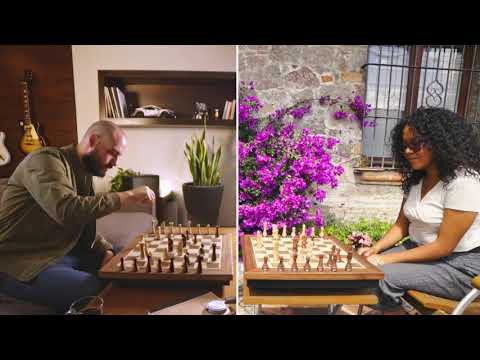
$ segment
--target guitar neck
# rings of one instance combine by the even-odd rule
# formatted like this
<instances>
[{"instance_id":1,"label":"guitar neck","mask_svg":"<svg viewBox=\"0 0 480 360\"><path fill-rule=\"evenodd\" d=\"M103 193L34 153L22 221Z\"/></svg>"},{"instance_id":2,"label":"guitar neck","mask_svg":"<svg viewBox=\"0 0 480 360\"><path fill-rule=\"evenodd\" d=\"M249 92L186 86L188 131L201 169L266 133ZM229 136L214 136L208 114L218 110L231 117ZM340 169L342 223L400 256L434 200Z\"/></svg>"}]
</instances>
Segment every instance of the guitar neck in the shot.
<instances>
[{"instance_id":1,"label":"guitar neck","mask_svg":"<svg viewBox=\"0 0 480 360\"><path fill-rule=\"evenodd\" d=\"M23 82L23 92L24 112L24 124L26 125L30 125L32 124L31 115L31 107L30 94L30 90L28 85L27 82Z\"/></svg>"}]
</instances>

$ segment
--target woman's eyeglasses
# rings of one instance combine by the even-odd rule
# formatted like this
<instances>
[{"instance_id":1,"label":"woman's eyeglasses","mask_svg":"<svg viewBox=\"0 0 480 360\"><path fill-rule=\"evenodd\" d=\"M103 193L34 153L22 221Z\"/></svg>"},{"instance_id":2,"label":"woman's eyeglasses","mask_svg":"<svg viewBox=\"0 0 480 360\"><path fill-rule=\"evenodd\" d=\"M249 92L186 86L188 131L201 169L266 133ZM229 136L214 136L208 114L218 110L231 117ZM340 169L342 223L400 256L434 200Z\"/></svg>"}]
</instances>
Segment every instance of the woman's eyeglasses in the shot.
<instances>
[{"instance_id":1,"label":"woman's eyeglasses","mask_svg":"<svg viewBox=\"0 0 480 360\"><path fill-rule=\"evenodd\" d=\"M419 137L414 137L409 143L405 143L405 141L402 145L402 152L405 152L407 148L411 150L414 153L419 152L423 147L426 143L427 142L423 139Z\"/></svg>"}]
</instances>

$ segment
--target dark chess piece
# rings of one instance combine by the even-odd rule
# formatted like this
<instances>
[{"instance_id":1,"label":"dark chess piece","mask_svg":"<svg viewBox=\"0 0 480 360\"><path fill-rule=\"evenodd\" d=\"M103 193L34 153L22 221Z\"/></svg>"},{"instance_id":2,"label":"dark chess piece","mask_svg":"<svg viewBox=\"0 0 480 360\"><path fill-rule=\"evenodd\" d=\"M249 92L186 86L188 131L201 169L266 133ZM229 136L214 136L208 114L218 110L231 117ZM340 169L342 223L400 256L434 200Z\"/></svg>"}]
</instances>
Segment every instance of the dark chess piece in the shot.
<instances>
[{"instance_id":1,"label":"dark chess piece","mask_svg":"<svg viewBox=\"0 0 480 360\"><path fill-rule=\"evenodd\" d=\"M199 251L199 253L202 255L204 255L205 251L204 249L204 245L202 243Z\"/></svg>"},{"instance_id":2,"label":"dark chess piece","mask_svg":"<svg viewBox=\"0 0 480 360\"><path fill-rule=\"evenodd\" d=\"M160 273L162 272L162 261L159 257L158 261L157 272Z\"/></svg>"},{"instance_id":3,"label":"dark chess piece","mask_svg":"<svg viewBox=\"0 0 480 360\"><path fill-rule=\"evenodd\" d=\"M331 266L331 270L332 272L336 272L337 270L337 260L336 255L333 255L332 258Z\"/></svg>"},{"instance_id":4,"label":"dark chess piece","mask_svg":"<svg viewBox=\"0 0 480 360\"><path fill-rule=\"evenodd\" d=\"M328 259L326 264L327 268L329 266L331 266L332 260L332 253L329 253L328 255Z\"/></svg>"},{"instance_id":5,"label":"dark chess piece","mask_svg":"<svg viewBox=\"0 0 480 360\"><path fill-rule=\"evenodd\" d=\"M134 258L133 263L133 272L138 272L138 269L137 260L138 259Z\"/></svg>"},{"instance_id":6,"label":"dark chess piece","mask_svg":"<svg viewBox=\"0 0 480 360\"><path fill-rule=\"evenodd\" d=\"M189 240L190 234L188 228L186 231L186 236L187 240Z\"/></svg>"},{"instance_id":7,"label":"dark chess piece","mask_svg":"<svg viewBox=\"0 0 480 360\"><path fill-rule=\"evenodd\" d=\"M188 273L188 258L185 254L184 258L184 262L182 268L182 272L184 273Z\"/></svg>"},{"instance_id":8,"label":"dark chess piece","mask_svg":"<svg viewBox=\"0 0 480 360\"><path fill-rule=\"evenodd\" d=\"M147 255L147 268L146 270L149 274L151 271L151 256L149 255Z\"/></svg>"},{"instance_id":9,"label":"dark chess piece","mask_svg":"<svg viewBox=\"0 0 480 360\"><path fill-rule=\"evenodd\" d=\"M211 261L214 262L216 261L216 245L214 242L212 245L212 254Z\"/></svg>"},{"instance_id":10,"label":"dark chess piece","mask_svg":"<svg viewBox=\"0 0 480 360\"><path fill-rule=\"evenodd\" d=\"M200 255L198 255L197 258L197 274L201 274L202 272L202 265L203 257Z\"/></svg>"},{"instance_id":11,"label":"dark chess piece","mask_svg":"<svg viewBox=\"0 0 480 360\"><path fill-rule=\"evenodd\" d=\"M219 236L219 227L217 224L216 229L215 237L218 238Z\"/></svg>"},{"instance_id":12,"label":"dark chess piece","mask_svg":"<svg viewBox=\"0 0 480 360\"><path fill-rule=\"evenodd\" d=\"M187 236L183 234L182 235L182 244L184 248L187 246Z\"/></svg>"},{"instance_id":13,"label":"dark chess piece","mask_svg":"<svg viewBox=\"0 0 480 360\"><path fill-rule=\"evenodd\" d=\"M285 270L284 259L282 256L279 259L279 263L277 267L277 271L280 271L281 272Z\"/></svg>"},{"instance_id":14,"label":"dark chess piece","mask_svg":"<svg viewBox=\"0 0 480 360\"><path fill-rule=\"evenodd\" d=\"M268 256L265 256L264 258L264 262L262 268L263 271L267 271L269 270L268 261Z\"/></svg>"},{"instance_id":15,"label":"dark chess piece","mask_svg":"<svg viewBox=\"0 0 480 360\"><path fill-rule=\"evenodd\" d=\"M185 253L184 258L187 263L187 265L191 265L190 264L189 254L188 251L185 251Z\"/></svg>"},{"instance_id":16,"label":"dark chess piece","mask_svg":"<svg viewBox=\"0 0 480 360\"><path fill-rule=\"evenodd\" d=\"M353 252L351 251L349 251L347 255L347 262L345 267L345 271L349 271L350 272L352 271L352 267L351 263L353 256Z\"/></svg>"},{"instance_id":17,"label":"dark chess piece","mask_svg":"<svg viewBox=\"0 0 480 360\"><path fill-rule=\"evenodd\" d=\"M292 257L293 262L292 264L291 271L297 272L298 271L297 258L297 254L294 254Z\"/></svg>"},{"instance_id":18,"label":"dark chess piece","mask_svg":"<svg viewBox=\"0 0 480 360\"><path fill-rule=\"evenodd\" d=\"M121 265L120 269L121 271L125 271L124 257L123 259L123 257L119 260L121 260Z\"/></svg>"},{"instance_id":19,"label":"dark chess piece","mask_svg":"<svg viewBox=\"0 0 480 360\"><path fill-rule=\"evenodd\" d=\"M194 234L194 236L193 243L196 244L197 242L197 234Z\"/></svg>"},{"instance_id":20,"label":"dark chess piece","mask_svg":"<svg viewBox=\"0 0 480 360\"><path fill-rule=\"evenodd\" d=\"M170 236L169 234L168 237L168 251L169 253L173 251L173 240Z\"/></svg>"},{"instance_id":21,"label":"dark chess piece","mask_svg":"<svg viewBox=\"0 0 480 360\"><path fill-rule=\"evenodd\" d=\"M324 256L325 255L322 254L318 255L319 261L317 268L317 271L322 272L324 271L323 260Z\"/></svg>"},{"instance_id":22,"label":"dark chess piece","mask_svg":"<svg viewBox=\"0 0 480 360\"><path fill-rule=\"evenodd\" d=\"M170 273L174 273L175 271L174 263L174 259L173 256L170 260L169 271Z\"/></svg>"},{"instance_id":23,"label":"dark chess piece","mask_svg":"<svg viewBox=\"0 0 480 360\"><path fill-rule=\"evenodd\" d=\"M306 259L306 263L305 261L304 269L302 269L306 272L310 272L311 270L311 266L309 262L310 262L310 257L307 256Z\"/></svg>"}]
</instances>

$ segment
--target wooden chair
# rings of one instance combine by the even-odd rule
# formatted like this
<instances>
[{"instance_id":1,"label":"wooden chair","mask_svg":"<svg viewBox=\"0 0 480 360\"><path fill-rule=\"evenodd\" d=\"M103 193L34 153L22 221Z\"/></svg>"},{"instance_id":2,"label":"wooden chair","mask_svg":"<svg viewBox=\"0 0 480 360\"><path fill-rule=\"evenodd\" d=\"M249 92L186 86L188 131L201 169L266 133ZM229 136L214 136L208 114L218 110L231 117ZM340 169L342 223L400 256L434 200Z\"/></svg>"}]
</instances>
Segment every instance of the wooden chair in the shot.
<instances>
[{"instance_id":1,"label":"wooden chair","mask_svg":"<svg viewBox=\"0 0 480 360\"><path fill-rule=\"evenodd\" d=\"M416 310L422 314L426 314L445 315L449 314L454 315L460 315L464 314L469 315L480 315L480 275L472 279L472 283L473 289L460 301L455 301L442 298L421 292L412 290L408 291L405 300L411 304Z\"/></svg>"}]
</instances>

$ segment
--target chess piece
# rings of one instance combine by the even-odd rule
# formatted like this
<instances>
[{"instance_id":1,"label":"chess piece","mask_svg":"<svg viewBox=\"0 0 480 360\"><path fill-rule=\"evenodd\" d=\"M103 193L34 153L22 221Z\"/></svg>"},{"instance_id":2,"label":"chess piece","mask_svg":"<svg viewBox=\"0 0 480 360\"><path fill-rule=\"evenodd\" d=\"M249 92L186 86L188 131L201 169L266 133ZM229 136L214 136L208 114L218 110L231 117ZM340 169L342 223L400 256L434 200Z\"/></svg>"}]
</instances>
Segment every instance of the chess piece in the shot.
<instances>
[{"instance_id":1,"label":"chess piece","mask_svg":"<svg viewBox=\"0 0 480 360\"><path fill-rule=\"evenodd\" d=\"M210 235L210 224L207 224L207 228L206 235Z\"/></svg>"},{"instance_id":2,"label":"chess piece","mask_svg":"<svg viewBox=\"0 0 480 360\"><path fill-rule=\"evenodd\" d=\"M182 224L179 224L179 233L183 235L183 233Z\"/></svg>"},{"instance_id":3,"label":"chess piece","mask_svg":"<svg viewBox=\"0 0 480 360\"><path fill-rule=\"evenodd\" d=\"M121 263L120 269L121 271L125 271L124 257L123 259L123 257L119 260L121 260L120 264Z\"/></svg>"},{"instance_id":4,"label":"chess piece","mask_svg":"<svg viewBox=\"0 0 480 360\"><path fill-rule=\"evenodd\" d=\"M280 272L285 270L284 259L285 258L281 257L279 259L279 263L277 267L277 271L281 271Z\"/></svg>"},{"instance_id":5,"label":"chess piece","mask_svg":"<svg viewBox=\"0 0 480 360\"><path fill-rule=\"evenodd\" d=\"M263 247L263 242L261 232L258 230L256 234L256 247L259 248Z\"/></svg>"},{"instance_id":6,"label":"chess piece","mask_svg":"<svg viewBox=\"0 0 480 360\"><path fill-rule=\"evenodd\" d=\"M321 255L318 255L319 260L317 268L317 271L323 272L324 271L323 262L324 255L323 254L319 254Z\"/></svg>"},{"instance_id":7,"label":"chess piece","mask_svg":"<svg viewBox=\"0 0 480 360\"><path fill-rule=\"evenodd\" d=\"M263 231L263 237L267 237L268 236L267 233L267 222L264 222Z\"/></svg>"},{"instance_id":8,"label":"chess piece","mask_svg":"<svg viewBox=\"0 0 480 360\"><path fill-rule=\"evenodd\" d=\"M216 230L215 237L218 238L219 236L219 225L216 226Z\"/></svg>"},{"instance_id":9,"label":"chess piece","mask_svg":"<svg viewBox=\"0 0 480 360\"><path fill-rule=\"evenodd\" d=\"M214 262L216 261L216 245L214 242L212 245L212 254L211 261Z\"/></svg>"},{"instance_id":10,"label":"chess piece","mask_svg":"<svg viewBox=\"0 0 480 360\"><path fill-rule=\"evenodd\" d=\"M188 273L188 257L187 259L184 255L184 262L182 266L182 273Z\"/></svg>"},{"instance_id":11,"label":"chess piece","mask_svg":"<svg viewBox=\"0 0 480 360\"><path fill-rule=\"evenodd\" d=\"M175 271L174 263L174 259L173 256L170 260L169 271L170 273L174 273Z\"/></svg>"},{"instance_id":12,"label":"chess piece","mask_svg":"<svg viewBox=\"0 0 480 360\"><path fill-rule=\"evenodd\" d=\"M295 254L297 253L293 254L292 259L293 262L292 263L291 271L296 272L298 271L297 258L297 254Z\"/></svg>"},{"instance_id":13,"label":"chess piece","mask_svg":"<svg viewBox=\"0 0 480 360\"><path fill-rule=\"evenodd\" d=\"M268 256L265 256L264 258L264 262L262 268L263 271L267 271L269 270L268 261Z\"/></svg>"},{"instance_id":14,"label":"chess piece","mask_svg":"<svg viewBox=\"0 0 480 360\"><path fill-rule=\"evenodd\" d=\"M285 223L283 226L282 235L282 237L287 237L287 228Z\"/></svg>"},{"instance_id":15,"label":"chess piece","mask_svg":"<svg viewBox=\"0 0 480 360\"><path fill-rule=\"evenodd\" d=\"M134 258L133 261L133 272L138 272L137 258Z\"/></svg>"},{"instance_id":16,"label":"chess piece","mask_svg":"<svg viewBox=\"0 0 480 360\"><path fill-rule=\"evenodd\" d=\"M157 230L155 234L155 238L156 240L160 240L162 232L161 229L160 225L159 227L158 225Z\"/></svg>"},{"instance_id":17,"label":"chess piece","mask_svg":"<svg viewBox=\"0 0 480 360\"><path fill-rule=\"evenodd\" d=\"M162 271L162 261L159 257L157 267L157 272L161 273Z\"/></svg>"},{"instance_id":18,"label":"chess piece","mask_svg":"<svg viewBox=\"0 0 480 360\"><path fill-rule=\"evenodd\" d=\"M351 251L349 251L347 255L347 262L345 267L345 271L351 272L352 271L352 267L351 263L353 256L353 252Z\"/></svg>"},{"instance_id":19,"label":"chess piece","mask_svg":"<svg viewBox=\"0 0 480 360\"><path fill-rule=\"evenodd\" d=\"M193 244L194 242L195 246L197 242L197 234L194 234Z\"/></svg>"},{"instance_id":20,"label":"chess piece","mask_svg":"<svg viewBox=\"0 0 480 360\"><path fill-rule=\"evenodd\" d=\"M177 248L177 256L179 256L179 257L183 255L183 243L182 241L178 241Z\"/></svg>"},{"instance_id":21,"label":"chess piece","mask_svg":"<svg viewBox=\"0 0 480 360\"><path fill-rule=\"evenodd\" d=\"M329 256L327 261L326 266L330 266L332 262L332 254L331 252L327 255Z\"/></svg>"},{"instance_id":22,"label":"chess piece","mask_svg":"<svg viewBox=\"0 0 480 360\"><path fill-rule=\"evenodd\" d=\"M185 247L187 246L188 230L187 231L187 235L183 234L181 235L182 237L182 246Z\"/></svg>"},{"instance_id":23,"label":"chess piece","mask_svg":"<svg viewBox=\"0 0 480 360\"><path fill-rule=\"evenodd\" d=\"M320 235L319 235L322 240L324 237L324 227L322 226L320 230Z\"/></svg>"},{"instance_id":24,"label":"chess piece","mask_svg":"<svg viewBox=\"0 0 480 360\"><path fill-rule=\"evenodd\" d=\"M337 270L337 257L335 253L332 257L331 266L331 270L332 272L336 272Z\"/></svg>"},{"instance_id":25,"label":"chess piece","mask_svg":"<svg viewBox=\"0 0 480 360\"><path fill-rule=\"evenodd\" d=\"M200 226L202 225L198 224L197 225L197 235L200 235Z\"/></svg>"},{"instance_id":26,"label":"chess piece","mask_svg":"<svg viewBox=\"0 0 480 360\"><path fill-rule=\"evenodd\" d=\"M140 258L143 260L145 257L145 244L144 242L140 242Z\"/></svg>"},{"instance_id":27,"label":"chess piece","mask_svg":"<svg viewBox=\"0 0 480 360\"><path fill-rule=\"evenodd\" d=\"M186 265L190 265L190 262L189 255L188 251L186 251L184 257L184 261L188 264Z\"/></svg>"},{"instance_id":28,"label":"chess piece","mask_svg":"<svg viewBox=\"0 0 480 360\"><path fill-rule=\"evenodd\" d=\"M199 251L200 255L204 255L205 251L204 249L204 245L202 243Z\"/></svg>"},{"instance_id":29,"label":"chess piece","mask_svg":"<svg viewBox=\"0 0 480 360\"><path fill-rule=\"evenodd\" d=\"M310 262L310 257L308 256L306 257L306 261L304 267L303 271L304 270L306 272L312 271L311 270L311 266L309 262Z\"/></svg>"},{"instance_id":30,"label":"chess piece","mask_svg":"<svg viewBox=\"0 0 480 360\"><path fill-rule=\"evenodd\" d=\"M272 224L272 236L275 240L278 236L278 229L276 224Z\"/></svg>"},{"instance_id":31,"label":"chess piece","mask_svg":"<svg viewBox=\"0 0 480 360\"><path fill-rule=\"evenodd\" d=\"M304 224L302 224L302 229L301 236L305 236L306 234L306 225Z\"/></svg>"},{"instance_id":32,"label":"chess piece","mask_svg":"<svg viewBox=\"0 0 480 360\"><path fill-rule=\"evenodd\" d=\"M146 272L150 273L151 271L151 257L149 254L147 257L147 267Z\"/></svg>"},{"instance_id":33,"label":"chess piece","mask_svg":"<svg viewBox=\"0 0 480 360\"><path fill-rule=\"evenodd\" d=\"M168 251L170 254L173 250L173 240L170 236L169 234L168 237Z\"/></svg>"},{"instance_id":34,"label":"chess piece","mask_svg":"<svg viewBox=\"0 0 480 360\"><path fill-rule=\"evenodd\" d=\"M312 239L315 237L315 228L313 225L311 228L311 235L310 235Z\"/></svg>"},{"instance_id":35,"label":"chess piece","mask_svg":"<svg viewBox=\"0 0 480 360\"><path fill-rule=\"evenodd\" d=\"M197 274L201 274L202 272L202 265L203 257L200 255L198 255L197 258Z\"/></svg>"},{"instance_id":36,"label":"chess piece","mask_svg":"<svg viewBox=\"0 0 480 360\"><path fill-rule=\"evenodd\" d=\"M296 235L296 229L294 226L291 231L291 236L293 239Z\"/></svg>"},{"instance_id":37,"label":"chess piece","mask_svg":"<svg viewBox=\"0 0 480 360\"><path fill-rule=\"evenodd\" d=\"M156 231L155 231L157 223L158 223L157 219L154 217L152 217L152 232L155 236Z\"/></svg>"},{"instance_id":38,"label":"chess piece","mask_svg":"<svg viewBox=\"0 0 480 360\"><path fill-rule=\"evenodd\" d=\"M173 222L169 222L170 228L170 233L172 236L174 231L173 228L174 223Z\"/></svg>"}]
</instances>

